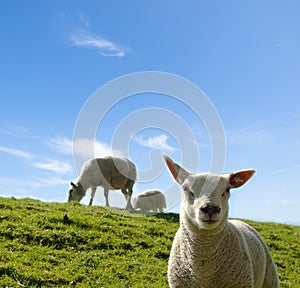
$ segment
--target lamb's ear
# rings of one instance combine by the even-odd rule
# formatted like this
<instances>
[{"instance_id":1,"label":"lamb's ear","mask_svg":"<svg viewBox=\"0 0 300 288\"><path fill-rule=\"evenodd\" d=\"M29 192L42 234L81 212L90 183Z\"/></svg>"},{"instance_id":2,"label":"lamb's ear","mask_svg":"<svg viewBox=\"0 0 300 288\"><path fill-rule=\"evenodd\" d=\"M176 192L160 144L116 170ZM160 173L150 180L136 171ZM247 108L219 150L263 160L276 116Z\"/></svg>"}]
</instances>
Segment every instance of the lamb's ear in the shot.
<instances>
[{"instance_id":1,"label":"lamb's ear","mask_svg":"<svg viewBox=\"0 0 300 288\"><path fill-rule=\"evenodd\" d=\"M163 155L165 161L171 173L176 181L180 184L182 184L187 177L188 177L190 173L188 172L179 165L177 163L173 162L173 160L169 157L165 155Z\"/></svg>"},{"instance_id":2,"label":"lamb's ear","mask_svg":"<svg viewBox=\"0 0 300 288\"><path fill-rule=\"evenodd\" d=\"M76 187L78 187L72 182L70 182L71 186L75 188Z\"/></svg>"},{"instance_id":3,"label":"lamb's ear","mask_svg":"<svg viewBox=\"0 0 300 288\"><path fill-rule=\"evenodd\" d=\"M235 172L230 174L229 177L229 183L231 188L237 188L245 184L253 175L256 171L252 169L250 170L244 170Z\"/></svg>"}]
</instances>

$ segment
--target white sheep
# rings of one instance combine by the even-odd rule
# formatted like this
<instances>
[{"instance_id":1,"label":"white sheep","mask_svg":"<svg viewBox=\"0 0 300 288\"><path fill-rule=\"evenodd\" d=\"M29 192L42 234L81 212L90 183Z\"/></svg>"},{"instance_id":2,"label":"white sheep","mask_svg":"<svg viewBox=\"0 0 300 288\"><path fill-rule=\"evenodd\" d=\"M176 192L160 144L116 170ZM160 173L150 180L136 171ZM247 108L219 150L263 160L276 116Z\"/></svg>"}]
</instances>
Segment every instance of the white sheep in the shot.
<instances>
[{"instance_id":1,"label":"white sheep","mask_svg":"<svg viewBox=\"0 0 300 288\"><path fill-rule=\"evenodd\" d=\"M151 190L142 193L134 197L132 202L134 210L135 209L139 209L143 211L163 212L163 209L166 208L166 201L165 197L163 193L157 190Z\"/></svg>"},{"instance_id":2,"label":"white sheep","mask_svg":"<svg viewBox=\"0 0 300 288\"><path fill-rule=\"evenodd\" d=\"M133 186L135 182L137 174L135 164L126 158L108 156L103 158L94 158L84 163L82 170L76 184L72 183L69 192L68 202L73 201L80 201L85 196L87 189L91 188L92 191L89 205L92 205L93 200L97 187L100 186L104 188L104 193L106 201L106 206L109 206L108 196L109 190L116 190L121 189L127 201L126 209L132 209L131 198Z\"/></svg>"},{"instance_id":3,"label":"white sheep","mask_svg":"<svg viewBox=\"0 0 300 288\"><path fill-rule=\"evenodd\" d=\"M180 226L174 239L168 264L168 280L170 287L233 288L274 288L279 287L279 280L275 265L272 259L268 248L254 228L243 222L235 220L228 220L228 201L230 193L230 189L242 186L254 174L256 170L246 170L218 176L211 174L192 174L175 163L168 157L164 156L167 165L173 176L182 187L182 197L180 211Z\"/></svg>"}]
</instances>

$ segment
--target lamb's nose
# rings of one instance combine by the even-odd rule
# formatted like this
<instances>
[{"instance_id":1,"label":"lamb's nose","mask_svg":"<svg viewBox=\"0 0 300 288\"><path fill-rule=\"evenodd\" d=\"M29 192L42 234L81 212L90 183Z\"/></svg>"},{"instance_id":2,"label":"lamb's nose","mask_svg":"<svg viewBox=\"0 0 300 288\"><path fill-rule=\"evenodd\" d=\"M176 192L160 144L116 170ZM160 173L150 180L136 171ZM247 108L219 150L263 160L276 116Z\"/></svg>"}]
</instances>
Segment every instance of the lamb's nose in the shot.
<instances>
[{"instance_id":1,"label":"lamb's nose","mask_svg":"<svg viewBox=\"0 0 300 288\"><path fill-rule=\"evenodd\" d=\"M208 216L212 216L212 215L220 213L221 208L219 206L213 205L205 205L200 208L202 212L208 215Z\"/></svg>"}]
</instances>

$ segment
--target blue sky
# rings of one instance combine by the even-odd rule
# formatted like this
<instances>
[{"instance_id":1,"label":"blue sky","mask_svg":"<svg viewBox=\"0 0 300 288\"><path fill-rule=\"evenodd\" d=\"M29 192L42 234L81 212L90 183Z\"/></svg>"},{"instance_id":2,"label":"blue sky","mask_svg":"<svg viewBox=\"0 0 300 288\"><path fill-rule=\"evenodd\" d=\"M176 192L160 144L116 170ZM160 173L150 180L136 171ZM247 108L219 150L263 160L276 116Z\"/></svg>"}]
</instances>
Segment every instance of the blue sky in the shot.
<instances>
[{"instance_id":1,"label":"blue sky","mask_svg":"<svg viewBox=\"0 0 300 288\"><path fill-rule=\"evenodd\" d=\"M258 220L300 224L300 194L298 181L300 173L300 36L300 1L89 1L11 1L0 2L0 31L1 35L0 72L1 85L0 136L0 195L6 197L30 197L46 201L66 202L69 182L77 178L74 159L85 159L91 156L86 149L92 143L90 139L73 139L77 121L84 106L99 89L114 80L132 73L147 71L171 73L192 82L204 91L216 110L222 122L226 139L226 157L224 171L234 171L247 168L257 168L257 173L245 186L231 193L230 216ZM198 172L209 171L213 152L210 135L205 123L194 110L183 102L166 95L151 92L132 95L113 105L98 124L94 146L96 155L103 156L111 153L128 156L135 162L141 176L155 167L159 173L150 181L137 181L134 194L153 188L167 191L168 207L177 212L180 193L170 175L163 167L160 150L179 162L184 154L195 162L187 164L193 169L197 163ZM154 119L159 121L160 111L165 111L167 115L177 115L174 123L161 116L162 125L147 123L146 118L139 118L144 126L128 136L128 147L120 149L114 141L122 129L131 129L138 122L137 118L140 112L146 114L149 109L153 111ZM121 192L112 191L110 195L111 206L126 207ZM112 95L98 97L98 104L110 102ZM96 204L104 205L103 193L98 189ZM199 149L199 158L192 154L194 147ZM187 134L180 127L181 120L187 127ZM76 144L77 150L72 151L73 141L78 140Z\"/></svg>"}]
</instances>

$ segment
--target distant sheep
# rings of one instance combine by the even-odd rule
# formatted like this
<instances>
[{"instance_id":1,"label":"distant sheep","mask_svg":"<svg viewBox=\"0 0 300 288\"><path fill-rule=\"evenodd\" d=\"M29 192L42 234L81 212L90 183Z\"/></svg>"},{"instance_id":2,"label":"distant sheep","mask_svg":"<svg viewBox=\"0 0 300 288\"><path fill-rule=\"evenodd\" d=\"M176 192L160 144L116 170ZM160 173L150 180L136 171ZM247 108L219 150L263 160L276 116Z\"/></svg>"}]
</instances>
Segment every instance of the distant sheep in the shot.
<instances>
[{"instance_id":1,"label":"distant sheep","mask_svg":"<svg viewBox=\"0 0 300 288\"><path fill-rule=\"evenodd\" d=\"M228 220L228 201L230 194L230 189L242 186L254 174L256 170L246 170L218 176L211 174L192 174L173 162L169 157L164 156L166 163L173 176L182 187L182 198L180 212L180 226L174 238L168 265L168 280L170 287L177 287L234 288L279 288L278 276L274 262L266 245L254 228L241 221L233 220Z\"/></svg>"},{"instance_id":2,"label":"distant sheep","mask_svg":"<svg viewBox=\"0 0 300 288\"><path fill-rule=\"evenodd\" d=\"M132 209L131 199L133 186L135 182L137 174L135 164L126 158L108 156L103 158L98 158L92 159L84 163L81 173L75 185L72 181L69 193L68 202L75 200L76 201L80 201L85 196L87 189L91 188L92 190L89 205L92 205L93 200L97 187L100 186L104 188L104 193L106 201L106 206L109 206L108 196L109 190L116 190L121 189L127 201L126 209Z\"/></svg>"},{"instance_id":3,"label":"distant sheep","mask_svg":"<svg viewBox=\"0 0 300 288\"><path fill-rule=\"evenodd\" d=\"M138 209L142 210L143 211L163 212L163 209L166 208L166 201L165 197L163 193L157 190L151 190L140 194L133 198L133 208L137 210Z\"/></svg>"}]
</instances>

